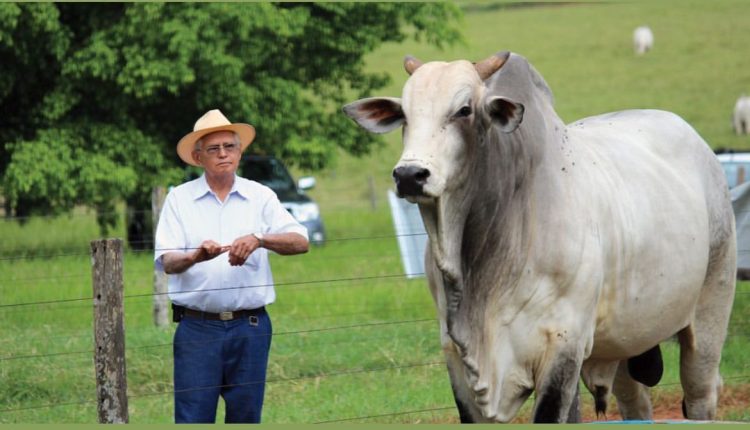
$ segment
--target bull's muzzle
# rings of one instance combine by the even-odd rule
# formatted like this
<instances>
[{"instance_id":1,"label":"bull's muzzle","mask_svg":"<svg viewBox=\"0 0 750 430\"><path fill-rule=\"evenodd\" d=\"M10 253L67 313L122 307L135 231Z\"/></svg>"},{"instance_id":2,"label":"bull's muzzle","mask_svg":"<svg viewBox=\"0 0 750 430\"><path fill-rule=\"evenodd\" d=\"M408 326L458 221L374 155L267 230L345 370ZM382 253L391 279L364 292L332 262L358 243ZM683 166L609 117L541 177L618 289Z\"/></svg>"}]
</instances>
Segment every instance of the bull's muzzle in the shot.
<instances>
[{"instance_id":1,"label":"bull's muzzle","mask_svg":"<svg viewBox=\"0 0 750 430\"><path fill-rule=\"evenodd\" d=\"M422 196L424 192L423 188L427 181L430 175L430 171L428 169L414 165L403 165L401 166L397 166L393 171L393 176L399 196Z\"/></svg>"}]
</instances>

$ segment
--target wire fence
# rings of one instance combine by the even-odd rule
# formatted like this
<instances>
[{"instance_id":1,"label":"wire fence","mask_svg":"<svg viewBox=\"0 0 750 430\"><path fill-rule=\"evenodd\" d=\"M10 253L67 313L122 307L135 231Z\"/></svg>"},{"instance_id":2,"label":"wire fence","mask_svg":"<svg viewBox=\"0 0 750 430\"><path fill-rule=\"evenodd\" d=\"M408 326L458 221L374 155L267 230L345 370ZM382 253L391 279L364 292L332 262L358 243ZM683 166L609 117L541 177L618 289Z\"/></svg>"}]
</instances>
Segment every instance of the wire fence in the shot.
<instances>
[{"instance_id":1,"label":"wire fence","mask_svg":"<svg viewBox=\"0 0 750 430\"><path fill-rule=\"evenodd\" d=\"M425 318L425 299L368 309L347 311L344 306L338 306L335 311L297 319L295 323L331 321L312 328L282 330L273 334L275 339L294 338L297 342L324 333L348 333L345 337L320 343L316 347L337 350L355 347L362 350L398 339L392 333L383 331L387 327L402 326L415 333L425 333L424 339L431 339L434 355L432 360L412 360L408 357L394 357L384 365L382 361L368 366L343 366L315 372L304 368L295 369L300 375L269 377L267 384L276 384L389 372L397 373L422 368L442 369L440 378L446 378L443 359L434 360L440 355L437 334L438 322L434 315L434 309L429 309L429 316ZM92 333L88 333L74 331L66 334L48 330L49 336L37 340L28 338L28 332L20 331L17 337L7 333L0 334L0 346L6 345L0 356L0 376L12 377L2 368L17 364L30 368L55 365L63 373L69 360L85 360L91 367L93 348L74 348L85 343L91 345ZM363 286L371 290L373 283L402 290L407 285L426 292L424 280L413 282L407 280L402 272L381 273L331 277L322 276L278 282L274 286L291 294L309 291L332 293L338 288L349 289ZM68 297L48 296L38 299L14 301L6 296L0 299L0 320L36 312L49 316L66 312L77 314L88 313L90 318L93 296L85 295ZM363 235L354 237L328 239L329 248L323 258L359 261L362 266L379 258L389 259L392 266L396 268L400 259L371 250L373 242L397 240L398 235ZM49 283L79 282L89 287L92 274L84 269L68 267L55 274L29 273L19 277L0 274L0 289L21 286L28 290L38 289L40 294L48 293ZM433 407L378 412L365 415L335 417L311 422L326 423L379 420L422 414L445 414L456 409L451 404L444 404ZM85 397L76 399L61 399L57 401L0 405L0 423L11 419L7 416L24 411L96 404L96 399ZM150 350L167 357L174 342L164 341L169 338L159 331L152 337L162 341L151 343L135 343L126 347L129 360ZM61 259L84 260L90 257L89 251L62 252L32 257L0 256L0 265L12 265L25 260L32 261ZM139 278L137 292L124 294L124 299L131 302L151 300L161 293L148 292L152 273L129 273L126 268L126 276ZM746 319L734 319L726 342L736 339L745 343L750 337ZM131 389L127 397L133 399L173 395L175 391L168 389ZM334 246L361 241L365 245L362 252L354 254L347 250L337 253ZM750 374L724 375L724 382L747 383ZM154 249L129 251L129 255L138 258L153 255ZM359 339L354 332L376 328L380 333ZM740 297L750 295L750 289L741 285L736 294ZM659 383L658 389L680 385L675 380ZM238 285L230 289L264 288L269 285ZM14 349L7 345L37 345L28 350ZM336 321L353 317L354 322L336 325ZM167 388L172 383L167 379L157 382ZM402 317L384 321L383 315L393 315ZM58 344L64 345L59 351L52 347ZM139 372L136 364L129 371ZM407 343L415 340L402 336ZM315 259L314 252L305 258Z\"/></svg>"}]
</instances>

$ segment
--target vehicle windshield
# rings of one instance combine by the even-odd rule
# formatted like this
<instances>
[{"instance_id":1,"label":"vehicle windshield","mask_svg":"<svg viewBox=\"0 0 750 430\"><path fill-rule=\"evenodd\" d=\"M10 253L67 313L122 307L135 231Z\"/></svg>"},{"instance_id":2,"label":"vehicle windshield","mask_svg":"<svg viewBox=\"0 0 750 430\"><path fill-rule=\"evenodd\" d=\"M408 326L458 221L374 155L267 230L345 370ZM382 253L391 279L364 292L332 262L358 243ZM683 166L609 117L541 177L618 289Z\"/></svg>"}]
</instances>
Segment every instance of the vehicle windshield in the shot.
<instances>
[{"instance_id":1,"label":"vehicle windshield","mask_svg":"<svg viewBox=\"0 0 750 430\"><path fill-rule=\"evenodd\" d=\"M277 192L281 192L293 190L296 188L293 180L283 164L279 160L272 158L249 158L243 161L242 172L244 177L255 181L267 186Z\"/></svg>"}]
</instances>

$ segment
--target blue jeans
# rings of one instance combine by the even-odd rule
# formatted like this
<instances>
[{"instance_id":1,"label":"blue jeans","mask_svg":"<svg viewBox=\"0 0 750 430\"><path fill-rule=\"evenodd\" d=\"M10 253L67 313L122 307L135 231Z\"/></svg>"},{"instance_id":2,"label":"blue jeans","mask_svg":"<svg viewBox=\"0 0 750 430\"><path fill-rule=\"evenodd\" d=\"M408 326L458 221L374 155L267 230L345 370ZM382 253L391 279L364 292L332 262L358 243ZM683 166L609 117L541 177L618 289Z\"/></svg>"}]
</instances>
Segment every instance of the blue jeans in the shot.
<instances>
[{"instance_id":1,"label":"blue jeans","mask_svg":"<svg viewBox=\"0 0 750 430\"><path fill-rule=\"evenodd\" d=\"M179 324L174 336L173 349L174 357L175 423L215 423L219 395L224 398L226 408L225 423L260 423L272 329L269 315L264 310L257 317L241 318L231 321L204 320L186 316Z\"/></svg>"}]
</instances>

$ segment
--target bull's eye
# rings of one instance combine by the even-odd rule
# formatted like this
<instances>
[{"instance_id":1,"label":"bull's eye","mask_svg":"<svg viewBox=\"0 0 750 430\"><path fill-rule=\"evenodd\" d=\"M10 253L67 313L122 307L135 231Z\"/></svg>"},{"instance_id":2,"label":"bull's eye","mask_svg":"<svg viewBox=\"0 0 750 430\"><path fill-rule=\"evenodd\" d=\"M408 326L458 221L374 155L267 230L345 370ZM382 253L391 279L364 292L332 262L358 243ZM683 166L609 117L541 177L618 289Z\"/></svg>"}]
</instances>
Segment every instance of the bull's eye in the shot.
<instances>
[{"instance_id":1,"label":"bull's eye","mask_svg":"<svg viewBox=\"0 0 750 430\"><path fill-rule=\"evenodd\" d=\"M472 114L472 110L470 106L464 106L456 113L455 117L459 118L462 117L467 117L471 115Z\"/></svg>"}]
</instances>

